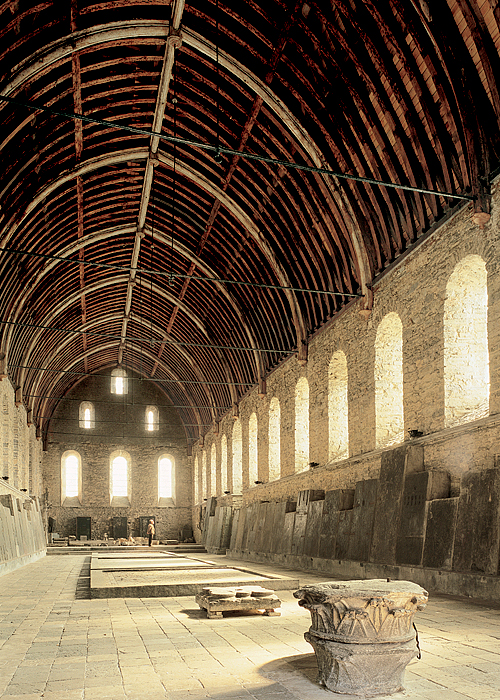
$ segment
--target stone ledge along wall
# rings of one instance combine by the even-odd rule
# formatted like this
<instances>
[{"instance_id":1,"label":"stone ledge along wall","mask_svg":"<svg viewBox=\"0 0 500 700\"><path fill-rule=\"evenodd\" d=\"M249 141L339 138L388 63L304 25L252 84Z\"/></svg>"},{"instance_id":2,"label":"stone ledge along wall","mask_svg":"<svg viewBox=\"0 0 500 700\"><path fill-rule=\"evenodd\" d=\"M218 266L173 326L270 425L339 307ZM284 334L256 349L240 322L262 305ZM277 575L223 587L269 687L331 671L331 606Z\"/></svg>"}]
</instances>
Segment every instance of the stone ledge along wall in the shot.
<instances>
[{"instance_id":1,"label":"stone ledge along wall","mask_svg":"<svg viewBox=\"0 0 500 700\"><path fill-rule=\"evenodd\" d=\"M0 576L43 557L46 552L46 539L40 504L38 497L29 497L23 492L8 485L4 481L0 481Z\"/></svg>"},{"instance_id":2,"label":"stone ledge along wall","mask_svg":"<svg viewBox=\"0 0 500 700\"><path fill-rule=\"evenodd\" d=\"M465 205L374 281L374 306L368 320L360 315L361 302L356 300L309 338L307 364L292 356L268 374L265 387L254 387L239 401L238 412L242 435L242 490L233 488L233 443L234 410L224 416L215 430L209 430L201 443L193 447L192 463L203 464L203 451L209 474L199 478L193 501L193 526L197 540L210 536L218 547L223 540L215 532L203 534L203 511L210 496L218 500L206 527L214 528L219 507L231 507L231 536L228 550L232 555L303 566L342 577L387 576L411 579L433 590L490 598L500 594L498 563L498 463L500 428L500 178L492 186L492 218L483 230L472 222L473 207ZM466 261L484 260L487 276L487 349L489 357L489 399L485 410L460 405L460 421L447 419L445 383L445 308L452 276L457 287L456 271ZM376 349L378 328L389 315L397 314L401 322L402 345L404 434L393 435L393 445L380 443L377 436L376 391ZM330 381L333 371L339 371L338 357L345 357L347 370L348 442L337 455L332 450L331 427L339 407L332 400ZM304 377L309 383L309 463L297 470L295 458L296 445L295 398L297 383ZM279 454L279 464L270 464L269 408L279 400L280 432L272 436L272 458ZM249 424L257 418L257 480L254 475L255 446L250 451ZM221 471L222 446L227 444L227 480ZM474 323L457 329L458 336L476 331ZM307 506L299 496L301 492L309 493ZM409 462L401 467L402 453ZM409 438L409 430L416 431L417 437ZM467 375L456 376L459 384ZM203 482L211 487L202 491Z\"/></svg>"},{"instance_id":3,"label":"stone ledge along wall","mask_svg":"<svg viewBox=\"0 0 500 700\"><path fill-rule=\"evenodd\" d=\"M120 524L127 536L141 536L141 519L155 518L157 539L176 539L191 534L191 466L187 457L185 432L175 409L169 407L167 398L150 382L141 383L139 378L128 372L128 394L119 396L110 392L110 370L104 375L94 375L78 385L56 411L50 425L48 447L43 459L43 479L47 501L47 514L55 521L53 528L61 537L77 535L77 518L91 518L91 539L114 538ZM129 502L112 505L110 497L110 455L120 449L130 455ZM68 450L77 451L81 458L82 479L80 499L68 502L62 498L61 457ZM158 496L158 457L167 454L174 458L175 469L173 498L160 502ZM80 402L92 402L95 410L95 426L92 430L80 427L78 418ZM145 409L150 405L159 407L159 429L154 433L145 430Z\"/></svg>"},{"instance_id":4,"label":"stone ledge along wall","mask_svg":"<svg viewBox=\"0 0 500 700\"><path fill-rule=\"evenodd\" d=\"M262 562L275 562L294 568L312 569L336 576L352 578L389 578L413 580L428 589L494 600L500 592L499 565L500 541L500 462L491 469L468 472L462 478L459 496L450 496L450 474L445 471L424 469L423 450L419 446L403 445L382 453L380 478L359 481L349 489L299 491L294 501L250 503L235 513L227 553L232 557ZM216 507L212 498L213 519L212 539L215 535L219 512L226 511L227 507Z\"/></svg>"}]
</instances>

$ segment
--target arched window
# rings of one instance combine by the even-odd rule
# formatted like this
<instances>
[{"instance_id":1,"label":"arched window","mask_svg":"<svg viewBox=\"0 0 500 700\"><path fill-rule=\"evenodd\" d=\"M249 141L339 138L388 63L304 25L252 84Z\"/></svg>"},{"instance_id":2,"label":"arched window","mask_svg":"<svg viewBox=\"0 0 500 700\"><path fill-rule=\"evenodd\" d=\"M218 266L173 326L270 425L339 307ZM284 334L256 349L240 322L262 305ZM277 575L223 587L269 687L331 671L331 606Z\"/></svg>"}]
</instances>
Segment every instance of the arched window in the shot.
<instances>
[{"instance_id":1,"label":"arched window","mask_svg":"<svg viewBox=\"0 0 500 700\"><path fill-rule=\"evenodd\" d=\"M281 469L281 446L280 442L281 434L280 405L279 401L277 397L273 397L270 402L269 409L268 451L269 473L269 481L280 479Z\"/></svg>"},{"instance_id":2,"label":"arched window","mask_svg":"<svg viewBox=\"0 0 500 700\"><path fill-rule=\"evenodd\" d=\"M208 499L207 480L207 457L205 448L202 452L201 464L202 474L202 499Z\"/></svg>"},{"instance_id":3,"label":"arched window","mask_svg":"<svg viewBox=\"0 0 500 700\"><path fill-rule=\"evenodd\" d=\"M128 453L120 450L113 453L110 457L110 493L112 505L129 505L130 485L130 457Z\"/></svg>"},{"instance_id":4,"label":"arched window","mask_svg":"<svg viewBox=\"0 0 500 700\"><path fill-rule=\"evenodd\" d=\"M61 495L62 497L61 502L64 507L72 506L79 506L81 503L82 480L81 459L80 454L75 451L65 451L61 458Z\"/></svg>"},{"instance_id":5,"label":"arched window","mask_svg":"<svg viewBox=\"0 0 500 700\"><path fill-rule=\"evenodd\" d=\"M159 427L159 416L158 407L151 405L147 405L145 412L145 427L148 432L158 431Z\"/></svg>"},{"instance_id":6,"label":"arched window","mask_svg":"<svg viewBox=\"0 0 500 700\"><path fill-rule=\"evenodd\" d=\"M403 347L402 324L397 313L391 312L384 317L378 327L375 342L375 368L374 372L375 392L376 446L383 447L404 441L403 383Z\"/></svg>"},{"instance_id":7,"label":"arched window","mask_svg":"<svg viewBox=\"0 0 500 700\"><path fill-rule=\"evenodd\" d=\"M234 424L232 434L232 493L238 495L242 493L242 427L240 419L237 419Z\"/></svg>"},{"instance_id":8,"label":"arched window","mask_svg":"<svg viewBox=\"0 0 500 700\"><path fill-rule=\"evenodd\" d=\"M228 459L227 442L227 438L225 434L223 434L221 440L221 489L223 494L228 490Z\"/></svg>"},{"instance_id":9,"label":"arched window","mask_svg":"<svg viewBox=\"0 0 500 700\"><path fill-rule=\"evenodd\" d=\"M216 494L217 490L216 481L217 483L217 460L216 445L213 441L211 448L210 468L211 474L210 482L211 484L211 495Z\"/></svg>"},{"instance_id":10,"label":"arched window","mask_svg":"<svg viewBox=\"0 0 500 700\"><path fill-rule=\"evenodd\" d=\"M121 368L115 368L111 373L111 393L119 395L124 395L128 393L128 380L126 372Z\"/></svg>"},{"instance_id":11,"label":"arched window","mask_svg":"<svg viewBox=\"0 0 500 700\"><path fill-rule=\"evenodd\" d=\"M249 471L249 487L253 487L258 479L258 425L256 413L252 413L249 419L248 430L249 430L248 447Z\"/></svg>"},{"instance_id":12,"label":"arched window","mask_svg":"<svg viewBox=\"0 0 500 700\"><path fill-rule=\"evenodd\" d=\"M461 424L489 415L489 361L487 320L488 308L487 275L485 261L478 255L468 255L457 264L447 283L444 307L444 377L445 399L445 426L449 427Z\"/></svg>"},{"instance_id":13,"label":"arched window","mask_svg":"<svg viewBox=\"0 0 500 700\"><path fill-rule=\"evenodd\" d=\"M160 506L172 505L174 500L174 478L175 474L174 463L174 458L168 454L162 454L158 460L158 498Z\"/></svg>"},{"instance_id":14,"label":"arched window","mask_svg":"<svg viewBox=\"0 0 500 700\"><path fill-rule=\"evenodd\" d=\"M309 386L306 377L301 377L297 383L295 391L295 472L300 472L306 470L309 464Z\"/></svg>"},{"instance_id":15,"label":"arched window","mask_svg":"<svg viewBox=\"0 0 500 700\"><path fill-rule=\"evenodd\" d=\"M333 354L330 362L328 375L329 379L328 400L329 432L329 460L340 460L348 457L349 444L348 437L348 383L347 362L344 352L338 351Z\"/></svg>"},{"instance_id":16,"label":"arched window","mask_svg":"<svg viewBox=\"0 0 500 700\"><path fill-rule=\"evenodd\" d=\"M199 482L200 478L199 464L198 455L196 455L194 459L194 501L195 505L199 503L201 499L200 496L200 486Z\"/></svg>"},{"instance_id":17,"label":"arched window","mask_svg":"<svg viewBox=\"0 0 500 700\"><path fill-rule=\"evenodd\" d=\"M94 405L90 402L85 401L80 404L79 409L79 427L85 429L91 429L95 428L95 416Z\"/></svg>"}]
</instances>

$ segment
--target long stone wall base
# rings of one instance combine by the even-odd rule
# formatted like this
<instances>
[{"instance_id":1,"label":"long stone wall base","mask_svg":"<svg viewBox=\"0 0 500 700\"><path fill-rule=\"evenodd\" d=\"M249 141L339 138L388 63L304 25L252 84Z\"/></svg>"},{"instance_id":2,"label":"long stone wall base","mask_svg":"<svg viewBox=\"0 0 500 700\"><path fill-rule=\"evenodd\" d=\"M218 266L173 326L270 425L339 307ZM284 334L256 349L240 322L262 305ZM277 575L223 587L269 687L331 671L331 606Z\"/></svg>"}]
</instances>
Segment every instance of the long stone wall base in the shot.
<instances>
[{"instance_id":1,"label":"long stone wall base","mask_svg":"<svg viewBox=\"0 0 500 700\"><path fill-rule=\"evenodd\" d=\"M318 665L318 682L333 692L368 697L391 694L402 690L405 667L417 653L414 640L408 642L395 644L348 644L335 642L323 639L307 631L303 636L314 648Z\"/></svg>"},{"instance_id":2,"label":"long stone wall base","mask_svg":"<svg viewBox=\"0 0 500 700\"><path fill-rule=\"evenodd\" d=\"M9 573L22 567L28 564L33 563L46 556L46 549L35 553L23 556L8 561L0 562L0 576Z\"/></svg>"},{"instance_id":3,"label":"long stone wall base","mask_svg":"<svg viewBox=\"0 0 500 700\"><path fill-rule=\"evenodd\" d=\"M500 576L483 574L479 572L461 572L400 565L396 566L366 562L315 558L299 555L262 553L245 550L228 549L227 556L233 559L270 564L275 563L288 568L314 572L341 579L369 579L390 578L394 580L411 580L431 592L468 597L484 600L498 601L500 597Z\"/></svg>"}]
</instances>

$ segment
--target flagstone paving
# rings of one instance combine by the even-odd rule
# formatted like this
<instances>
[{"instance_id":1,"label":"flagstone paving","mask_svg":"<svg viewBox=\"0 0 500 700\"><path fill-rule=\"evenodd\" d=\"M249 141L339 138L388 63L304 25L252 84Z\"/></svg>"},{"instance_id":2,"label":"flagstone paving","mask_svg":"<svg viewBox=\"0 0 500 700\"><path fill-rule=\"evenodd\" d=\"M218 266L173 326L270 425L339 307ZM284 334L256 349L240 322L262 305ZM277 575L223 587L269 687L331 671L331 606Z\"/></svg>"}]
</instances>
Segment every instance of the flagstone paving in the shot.
<instances>
[{"instance_id":1,"label":"flagstone paving","mask_svg":"<svg viewBox=\"0 0 500 700\"><path fill-rule=\"evenodd\" d=\"M0 697L10 700L248 700L353 700L352 696L334 694L317 685L315 656L303 636L310 623L309 613L298 607L292 591L280 591L282 617L267 617L251 613L226 613L222 620L208 620L191 597L89 599L89 555L50 556L0 578ZM406 690L391 696L394 700L500 700L500 607L431 595L427 608L416 617L423 659L411 661L406 673ZM244 566L263 573L277 572L299 579L301 585L326 580L321 576L251 563ZM229 561L222 557L196 555L198 559L242 566L242 562Z\"/></svg>"}]
</instances>

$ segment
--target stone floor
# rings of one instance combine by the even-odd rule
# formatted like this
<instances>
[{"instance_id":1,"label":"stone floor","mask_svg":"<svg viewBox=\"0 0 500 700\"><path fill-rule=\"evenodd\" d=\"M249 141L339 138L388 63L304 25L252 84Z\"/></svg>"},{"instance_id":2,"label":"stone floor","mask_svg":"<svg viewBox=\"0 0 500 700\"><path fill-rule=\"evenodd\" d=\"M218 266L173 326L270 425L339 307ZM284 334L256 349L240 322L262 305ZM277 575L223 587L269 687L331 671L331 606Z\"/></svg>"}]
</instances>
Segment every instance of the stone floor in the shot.
<instances>
[{"instance_id":1,"label":"stone floor","mask_svg":"<svg viewBox=\"0 0 500 700\"><path fill-rule=\"evenodd\" d=\"M221 620L208 620L191 597L89 600L89 555L51 556L0 578L0 696L8 700L203 700L353 700L352 696L336 695L317 686L315 658L302 636L309 626L309 613L298 607L291 591L281 591L282 617L269 617L253 614L228 614ZM414 660L406 670L406 691L390 696L395 700L500 700L500 609L433 595L427 608L416 619L423 655L420 661ZM325 578L283 569L281 573L299 578L302 586ZM267 573L276 569L251 563L250 568ZM226 563L224 558L205 555L207 559Z\"/></svg>"}]
</instances>

